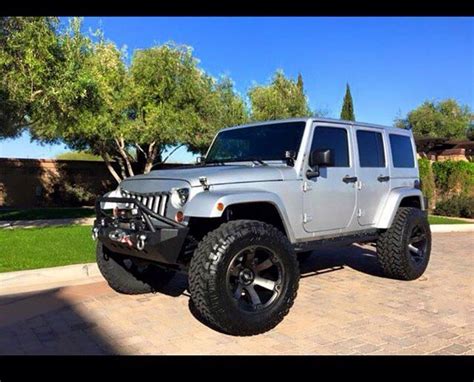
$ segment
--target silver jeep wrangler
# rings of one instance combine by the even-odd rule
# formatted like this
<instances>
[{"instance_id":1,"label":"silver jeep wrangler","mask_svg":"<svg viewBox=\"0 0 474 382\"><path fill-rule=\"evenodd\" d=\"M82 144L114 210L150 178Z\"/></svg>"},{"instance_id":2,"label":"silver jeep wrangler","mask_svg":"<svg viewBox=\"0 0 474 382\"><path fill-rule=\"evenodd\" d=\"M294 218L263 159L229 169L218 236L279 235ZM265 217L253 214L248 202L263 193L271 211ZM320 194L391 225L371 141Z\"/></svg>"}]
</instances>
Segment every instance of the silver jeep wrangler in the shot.
<instances>
[{"instance_id":1,"label":"silver jeep wrangler","mask_svg":"<svg viewBox=\"0 0 474 382\"><path fill-rule=\"evenodd\" d=\"M431 248L431 234L420 183L413 135L407 130L355 122L315 118L304 118L251 124L223 129L215 137L206 155L194 165L155 171L125 179L116 190L97 200L93 236L97 241L97 262L103 275L114 290L130 294L158 291L179 271L187 273L192 307L210 326L232 335L252 335L264 332L276 326L288 312L296 297L300 275L299 263L313 251L325 245L348 245L354 243L374 243L381 268L388 277L404 280L414 280L422 275L428 264Z\"/></svg>"}]
</instances>

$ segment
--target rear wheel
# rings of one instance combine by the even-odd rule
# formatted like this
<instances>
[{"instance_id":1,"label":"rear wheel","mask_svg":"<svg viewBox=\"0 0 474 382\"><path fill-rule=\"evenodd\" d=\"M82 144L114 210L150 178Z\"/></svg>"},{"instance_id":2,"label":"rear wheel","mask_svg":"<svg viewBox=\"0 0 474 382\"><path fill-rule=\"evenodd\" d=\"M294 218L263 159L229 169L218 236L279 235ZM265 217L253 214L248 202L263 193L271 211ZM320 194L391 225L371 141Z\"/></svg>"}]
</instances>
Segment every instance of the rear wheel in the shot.
<instances>
[{"instance_id":1,"label":"rear wheel","mask_svg":"<svg viewBox=\"0 0 474 382\"><path fill-rule=\"evenodd\" d=\"M426 213L416 208L402 207L397 212L396 216L390 228L379 236L377 243L377 253L380 265L387 276L398 279L407 280L412 280L416 279L422 275L426 269L429 261L431 249L431 232Z\"/></svg>"},{"instance_id":2,"label":"rear wheel","mask_svg":"<svg viewBox=\"0 0 474 382\"><path fill-rule=\"evenodd\" d=\"M152 264L109 251L101 242L97 242L96 257L99 269L111 288L118 292L126 294L139 294L157 291L164 287L174 276L175 272L162 269Z\"/></svg>"},{"instance_id":3,"label":"rear wheel","mask_svg":"<svg viewBox=\"0 0 474 382\"><path fill-rule=\"evenodd\" d=\"M288 239L281 232L271 225L256 221L238 220L226 223L210 233L201 241L191 261L189 275L189 287L193 304L203 318L212 325L227 333L235 335L253 335L265 332L276 326L288 312L294 301L298 287L299 275L298 263Z\"/></svg>"}]
</instances>

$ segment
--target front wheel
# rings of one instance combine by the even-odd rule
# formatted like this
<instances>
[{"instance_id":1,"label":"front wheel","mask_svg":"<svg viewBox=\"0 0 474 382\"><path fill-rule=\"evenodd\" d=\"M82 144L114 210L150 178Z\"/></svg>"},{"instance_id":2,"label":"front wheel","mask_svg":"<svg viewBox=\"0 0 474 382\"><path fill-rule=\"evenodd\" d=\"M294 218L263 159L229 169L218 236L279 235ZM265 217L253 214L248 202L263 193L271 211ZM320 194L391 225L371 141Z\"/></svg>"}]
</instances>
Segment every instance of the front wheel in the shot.
<instances>
[{"instance_id":1,"label":"front wheel","mask_svg":"<svg viewBox=\"0 0 474 382\"><path fill-rule=\"evenodd\" d=\"M158 291L169 283L174 276L175 272L162 269L152 264L143 263L136 259L115 253L109 250L99 241L96 250L96 258L99 270L108 283L111 288L120 293L127 294L140 294Z\"/></svg>"},{"instance_id":2,"label":"front wheel","mask_svg":"<svg viewBox=\"0 0 474 382\"><path fill-rule=\"evenodd\" d=\"M400 207L390 228L379 236L377 243L377 253L379 262L385 274L392 278L404 280L413 280L418 278L423 274L427 267L429 261L431 249L431 232L426 213L416 208Z\"/></svg>"},{"instance_id":3,"label":"front wheel","mask_svg":"<svg viewBox=\"0 0 474 382\"><path fill-rule=\"evenodd\" d=\"M271 225L257 221L245 220L236 220L224 224L207 235L200 243L190 263L189 278L189 288L193 304L204 319L217 328L229 334L244 336L262 333L275 327L289 311L296 296L300 274L297 260L290 243L284 234Z\"/></svg>"}]
</instances>

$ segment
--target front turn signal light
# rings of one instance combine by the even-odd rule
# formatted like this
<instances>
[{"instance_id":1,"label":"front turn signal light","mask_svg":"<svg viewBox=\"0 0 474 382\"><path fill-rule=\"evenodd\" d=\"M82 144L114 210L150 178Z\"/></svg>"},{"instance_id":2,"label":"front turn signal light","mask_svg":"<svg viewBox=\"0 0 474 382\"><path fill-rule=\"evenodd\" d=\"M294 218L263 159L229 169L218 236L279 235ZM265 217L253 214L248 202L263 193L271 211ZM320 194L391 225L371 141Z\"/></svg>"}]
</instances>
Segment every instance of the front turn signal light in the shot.
<instances>
[{"instance_id":1,"label":"front turn signal light","mask_svg":"<svg viewBox=\"0 0 474 382\"><path fill-rule=\"evenodd\" d=\"M184 213L182 211L178 211L175 216L175 220L179 223L181 223L184 219Z\"/></svg>"}]
</instances>

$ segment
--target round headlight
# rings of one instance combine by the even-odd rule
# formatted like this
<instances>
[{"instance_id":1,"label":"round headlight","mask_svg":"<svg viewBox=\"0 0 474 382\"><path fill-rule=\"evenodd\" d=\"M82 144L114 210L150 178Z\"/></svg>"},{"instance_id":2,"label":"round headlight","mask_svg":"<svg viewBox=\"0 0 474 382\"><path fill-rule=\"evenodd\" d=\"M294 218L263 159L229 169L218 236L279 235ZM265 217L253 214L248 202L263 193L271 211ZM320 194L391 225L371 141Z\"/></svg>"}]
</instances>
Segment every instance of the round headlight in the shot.
<instances>
[{"instance_id":1,"label":"round headlight","mask_svg":"<svg viewBox=\"0 0 474 382\"><path fill-rule=\"evenodd\" d=\"M189 189L187 188L183 188L179 189L174 189L171 194L171 202L174 207L177 208L183 207L186 203L188 199L189 195Z\"/></svg>"}]
</instances>

